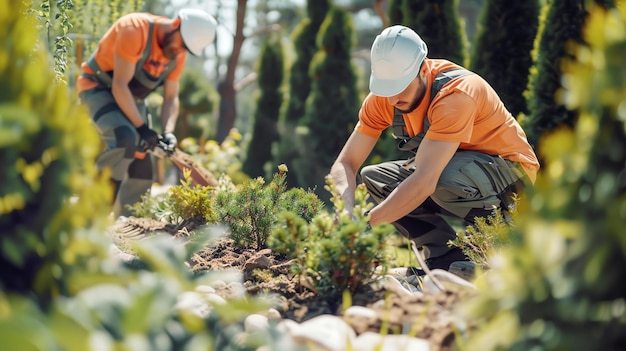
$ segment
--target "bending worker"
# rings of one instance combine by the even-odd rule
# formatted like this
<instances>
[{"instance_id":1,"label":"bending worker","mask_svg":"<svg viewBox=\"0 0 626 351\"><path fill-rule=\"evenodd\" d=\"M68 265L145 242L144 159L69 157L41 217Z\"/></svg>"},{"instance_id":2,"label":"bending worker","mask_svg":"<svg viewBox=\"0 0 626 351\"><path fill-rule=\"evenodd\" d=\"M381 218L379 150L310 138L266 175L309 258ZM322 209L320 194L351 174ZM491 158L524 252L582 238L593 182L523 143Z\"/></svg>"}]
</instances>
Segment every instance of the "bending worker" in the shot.
<instances>
[{"instance_id":1,"label":"bending worker","mask_svg":"<svg viewBox=\"0 0 626 351\"><path fill-rule=\"evenodd\" d=\"M139 159L134 156L140 145L152 150L161 139L172 150L177 143L174 131L179 111L179 80L184 68L187 51L196 56L202 55L203 49L214 41L217 21L204 11L193 9L184 9L173 19L146 13L133 13L125 15L116 21L100 41L96 51L81 66L82 73L77 79L77 87L81 101L88 106L89 113L98 130L105 145L105 150L97 159L98 169L111 168L111 179L114 189L114 201L113 212L115 216L130 214L126 206L140 201L142 195L149 191L153 181L152 163L150 157ZM161 110L161 125L162 135L158 135L152 128L148 111L144 99L159 86L163 87L163 102Z\"/></svg>"},{"instance_id":2,"label":"bending worker","mask_svg":"<svg viewBox=\"0 0 626 351\"><path fill-rule=\"evenodd\" d=\"M522 129L489 84L479 76L447 60L427 58L427 46L413 29L398 25L384 29L376 38L371 49L371 61L370 94L363 100L358 122L331 169L330 174L350 212L353 207L357 172L373 149L383 130L393 126L399 149L415 152L409 160L391 161L364 167L359 174L376 205L369 213L371 226L385 222L393 224L399 232L414 242L423 254L430 269L448 269L452 262L468 259L460 249L448 247L448 241L456 238L456 232L441 215L455 217L473 223L475 218L490 216L495 208L510 209L512 194L521 192L525 185L534 183L539 166L538 160Z\"/></svg>"}]
</instances>

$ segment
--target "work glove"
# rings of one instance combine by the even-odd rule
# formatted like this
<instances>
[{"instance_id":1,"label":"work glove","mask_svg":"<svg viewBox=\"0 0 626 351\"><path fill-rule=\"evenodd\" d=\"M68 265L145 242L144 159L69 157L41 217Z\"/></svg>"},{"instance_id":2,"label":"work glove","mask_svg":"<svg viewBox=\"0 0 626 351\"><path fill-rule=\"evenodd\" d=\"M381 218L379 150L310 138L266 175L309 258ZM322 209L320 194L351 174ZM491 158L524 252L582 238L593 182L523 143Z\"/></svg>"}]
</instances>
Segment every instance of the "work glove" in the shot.
<instances>
[{"instance_id":1,"label":"work glove","mask_svg":"<svg viewBox=\"0 0 626 351\"><path fill-rule=\"evenodd\" d=\"M151 150L155 148L159 140L159 137L157 133L151 129L145 124L142 124L140 127L136 128L137 131L145 145L145 148Z\"/></svg>"},{"instance_id":2,"label":"work glove","mask_svg":"<svg viewBox=\"0 0 626 351\"><path fill-rule=\"evenodd\" d=\"M167 151L173 151L176 147L177 143L177 139L173 133L164 133L162 136L162 140L164 144L163 146L166 152Z\"/></svg>"}]
</instances>

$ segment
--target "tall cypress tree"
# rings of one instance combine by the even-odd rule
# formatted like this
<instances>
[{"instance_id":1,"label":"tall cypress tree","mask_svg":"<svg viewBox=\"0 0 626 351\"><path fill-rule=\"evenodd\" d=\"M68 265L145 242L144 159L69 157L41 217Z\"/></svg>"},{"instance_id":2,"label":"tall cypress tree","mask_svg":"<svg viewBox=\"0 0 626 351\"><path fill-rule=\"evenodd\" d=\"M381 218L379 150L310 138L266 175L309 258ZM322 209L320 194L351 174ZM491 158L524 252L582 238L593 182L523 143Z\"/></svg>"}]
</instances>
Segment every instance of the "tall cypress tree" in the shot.
<instances>
[{"instance_id":1,"label":"tall cypress tree","mask_svg":"<svg viewBox=\"0 0 626 351\"><path fill-rule=\"evenodd\" d=\"M403 22L403 0L389 0L387 10L387 14L389 18L389 22L390 26L404 23Z\"/></svg>"},{"instance_id":2,"label":"tall cypress tree","mask_svg":"<svg viewBox=\"0 0 626 351\"><path fill-rule=\"evenodd\" d=\"M426 43L428 47L428 57L433 58L441 58L446 59L461 65L466 65L468 60L468 45L466 36L458 10L458 0L403 0L403 24L415 30Z\"/></svg>"},{"instance_id":3,"label":"tall cypress tree","mask_svg":"<svg viewBox=\"0 0 626 351\"><path fill-rule=\"evenodd\" d=\"M264 165L271 160L272 146L278 139L277 125L279 117L280 107L283 101L281 88L284 76L284 48L280 37L270 36L265 41L262 48L257 71L258 75L259 93L256 112L254 116L252 138L248 148L247 157L241 169L251 177L263 176L269 178L272 170L264 171Z\"/></svg>"},{"instance_id":4,"label":"tall cypress tree","mask_svg":"<svg viewBox=\"0 0 626 351\"><path fill-rule=\"evenodd\" d=\"M550 131L563 124L573 127L578 115L577 111L567 109L564 102L560 97L564 88L561 83L562 65L563 59L573 57L570 51L571 43L584 44L582 29L588 14L585 0L553 0L542 8L545 14L536 43L536 54L534 67L529 78L528 106L529 116L520 120L527 133L530 143L536 147L540 138L543 133ZM614 7L613 0L599 0L595 2L605 7Z\"/></svg>"},{"instance_id":5,"label":"tall cypress tree","mask_svg":"<svg viewBox=\"0 0 626 351\"><path fill-rule=\"evenodd\" d=\"M320 27L330 8L331 4L329 0L307 0L307 6L308 18L304 19L293 32L292 39L296 56L295 60L290 68L288 93L280 119L280 140L274 157L275 165L285 163L288 167L292 167L291 160L297 156L297 146L302 143L296 131L296 126L299 120L304 116L306 100L310 92L311 80L309 76L309 70L311 61L318 48L316 42L316 37ZM287 184L292 187L296 184L294 172L288 172L287 177Z\"/></svg>"},{"instance_id":6,"label":"tall cypress tree","mask_svg":"<svg viewBox=\"0 0 626 351\"><path fill-rule=\"evenodd\" d=\"M304 147L300 149L300 156L294 163L297 167L298 184L302 187L309 188L317 188L318 195L323 199L328 199L323 189L325 182L324 178L328 173L332 164L354 127L360 105L358 94L356 69L351 62L351 52L353 48L355 39L355 27L350 13L343 9L334 6L329 12L320 29L317 42L320 49L315 55L311 63L310 76L312 80L311 93L307 101L306 113L300 124L307 127L308 134L304 136Z\"/></svg>"},{"instance_id":7,"label":"tall cypress tree","mask_svg":"<svg viewBox=\"0 0 626 351\"><path fill-rule=\"evenodd\" d=\"M482 11L479 24L479 30L475 40L470 68L488 81L498 93L507 108L515 117L520 113L528 113L526 105L526 99L523 94L528 84L529 69L532 65L532 57L531 53L538 28L540 6L538 0L530 0L514 2L507 0L487 0Z\"/></svg>"}]
</instances>

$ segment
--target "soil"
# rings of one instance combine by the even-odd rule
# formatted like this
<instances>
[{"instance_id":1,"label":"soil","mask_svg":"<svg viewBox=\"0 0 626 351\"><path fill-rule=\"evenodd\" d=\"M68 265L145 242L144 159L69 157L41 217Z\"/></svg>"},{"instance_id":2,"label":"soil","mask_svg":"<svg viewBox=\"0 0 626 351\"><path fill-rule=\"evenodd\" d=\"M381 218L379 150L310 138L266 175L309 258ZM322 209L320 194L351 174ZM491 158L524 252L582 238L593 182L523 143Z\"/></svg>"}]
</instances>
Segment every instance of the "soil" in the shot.
<instances>
[{"instance_id":1,"label":"soil","mask_svg":"<svg viewBox=\"0 0 626 351\"><path fill-rule=\"evenodd\" d=\"M215 244L193 255L188 263L194 273L210 270L236 269L243 273L245 287L249 295L271 292L280 297L275 307L280 312L282 317L301 322L322 314L341 315L342 308L341 301L330 301L321 299L312 289L306 288L306 284L299 284L289 273L290 261L280 255L274 255L270 249L258 250L234 246L231 239L225 238L218 240ZM399 294L382 288L376 289L371 285L362 289L352 296L352 305L368 307L376 311L379 318L367 326L367 331L381 332L384 324L388 327L387 334L410 334L419 338L429 340L432 351L451 351L456 349L455 332L458 336L460 324L465 328L474 327L465 321L459 324L460 319L455 314L455 309L462 300L468 297L468 291L451 291L418 295ZM189 236L200 223L192 221L176 226L149 219L129 217L127 221L116 226L115 233L119 238L137 240L156 232L166 232L176 237ZM228 300L229 291L218 291L216 292ZM383 323L383 317L387 319L387 323Z\"/></svg>"}]
</instances>

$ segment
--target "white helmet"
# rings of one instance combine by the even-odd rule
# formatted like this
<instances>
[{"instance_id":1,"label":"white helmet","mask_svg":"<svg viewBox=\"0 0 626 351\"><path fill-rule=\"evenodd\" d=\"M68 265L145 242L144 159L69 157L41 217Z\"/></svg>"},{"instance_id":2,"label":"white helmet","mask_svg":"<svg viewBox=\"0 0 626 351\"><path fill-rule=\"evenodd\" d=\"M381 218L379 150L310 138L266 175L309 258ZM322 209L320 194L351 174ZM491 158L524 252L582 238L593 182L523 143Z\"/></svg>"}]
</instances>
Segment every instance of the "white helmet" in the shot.
<instances>
[{"instance_id":1,"label":"white helmet","mask_svg":"<svg viewBox=\"0 0 626 351\"><path fill-rule=\"evenodd\" d=\"M386 97L397 95L404 90L417 75L420 67L428 51L427 47L423 40L411 29L407 27L399 25L394 25L383 30L375 39L372 45L371 54L371 62L370 91L375 95Z\"/></svg>"},{"instance_id":2,"label":"white helmet","mask_svg":"<svg viewBox=\"0 0 626 351\"><path fill-rule=\"evenodd\" d=\"M183 41L188 50L195 56L200 56L204 48L213 42L216 32L217 22L214 17L204 11L197 9L181 9L178 16L181 19L180 30Z\"/></svg>"}]
</instances>

